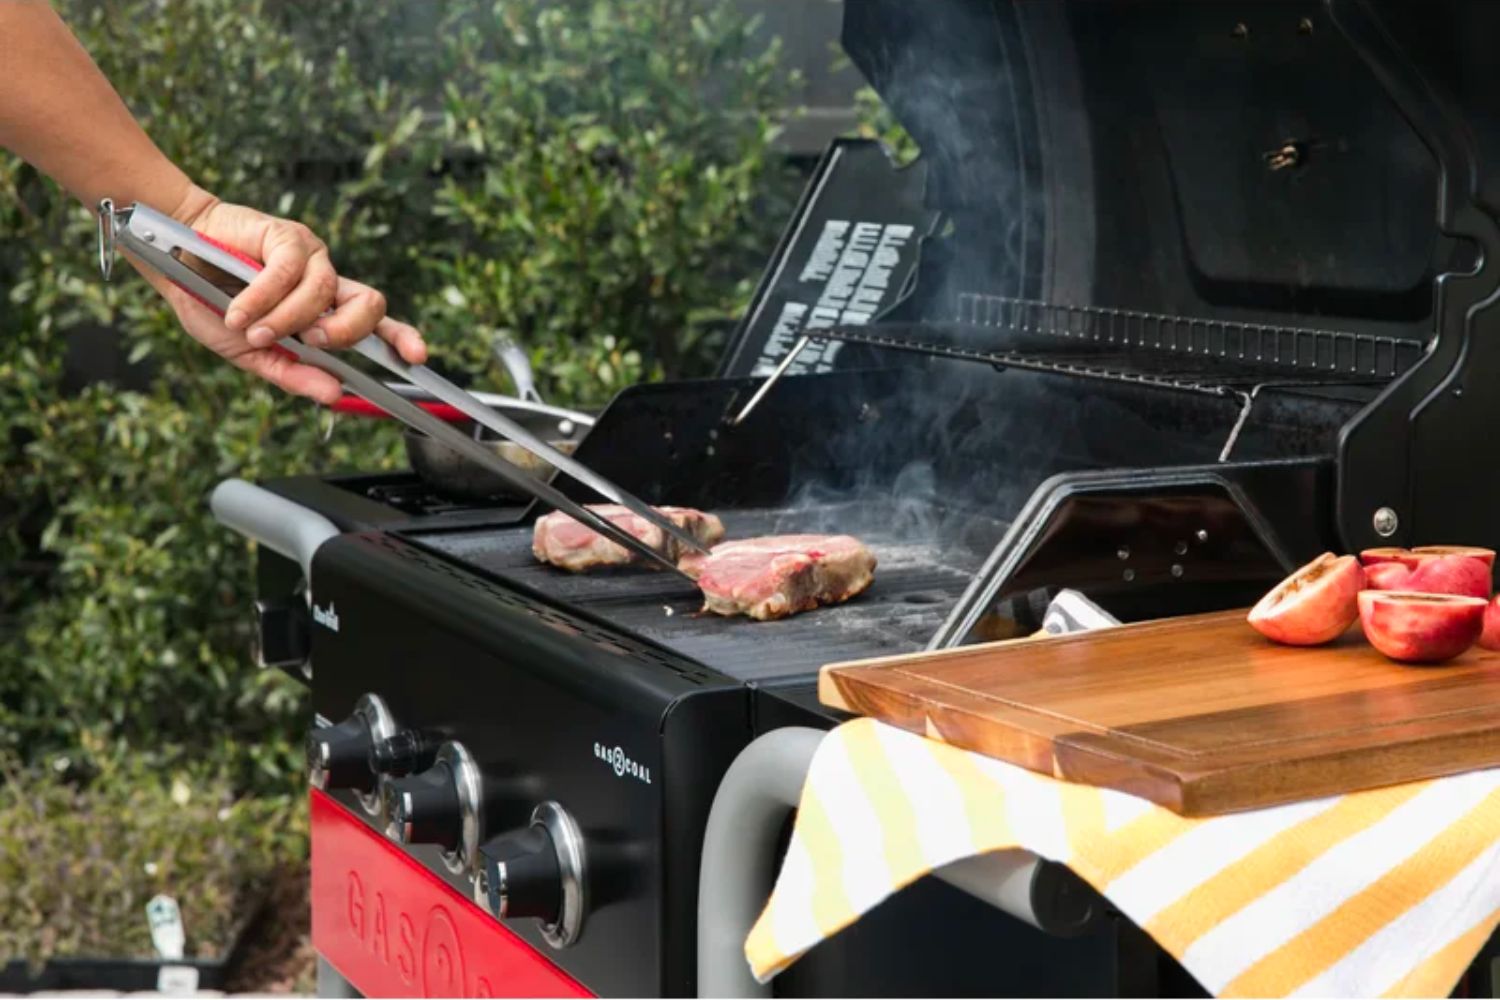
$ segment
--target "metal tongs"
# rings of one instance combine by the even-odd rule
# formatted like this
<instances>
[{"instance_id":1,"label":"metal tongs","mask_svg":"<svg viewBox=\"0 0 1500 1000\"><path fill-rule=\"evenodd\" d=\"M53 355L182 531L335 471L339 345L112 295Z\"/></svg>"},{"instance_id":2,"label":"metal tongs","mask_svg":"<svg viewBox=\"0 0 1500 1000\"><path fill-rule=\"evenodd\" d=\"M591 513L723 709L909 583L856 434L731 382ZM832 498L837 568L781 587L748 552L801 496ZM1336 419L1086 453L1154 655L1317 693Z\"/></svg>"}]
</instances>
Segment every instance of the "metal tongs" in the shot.
<instances>
[{"instance_id":1,"label":"metal tongs","mask_svg":"<svg viewBox=\"0 0 1500 1000\"><path fill-rule=\"evenodd\" d=\"M120 210L107 198L98 207L99 259L104 279L110 278L117 249L122 249L222 315L233 298L254 279L260 265L163 214L139 203ZM401 392L330 353L311 346L292 335L278 344L300 361L329 373L351 392L493 472L512 487L569 516L622 546L686 577L671 558L503 458L404 397ZM407 365L387 343L372 335L361 340L353 350L401 379L517 445L653 525L691 551L706 551L701 543L639 499L548 444L423 365Z\"/></svg>"}]
</instances>

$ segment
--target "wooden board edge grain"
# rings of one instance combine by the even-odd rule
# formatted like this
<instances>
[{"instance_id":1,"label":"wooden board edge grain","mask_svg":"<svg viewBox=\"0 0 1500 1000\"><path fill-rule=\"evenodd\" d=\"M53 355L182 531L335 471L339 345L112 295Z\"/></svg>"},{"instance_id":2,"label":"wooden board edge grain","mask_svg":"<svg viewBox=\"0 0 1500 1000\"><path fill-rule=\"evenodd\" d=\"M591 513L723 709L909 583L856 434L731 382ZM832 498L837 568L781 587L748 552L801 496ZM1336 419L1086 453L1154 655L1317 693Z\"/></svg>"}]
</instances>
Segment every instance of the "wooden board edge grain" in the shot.
<instances>
[{"instance_id":1,"label":"wooden board edge grain","mask_svg":"<svg viewBox=\"0 0 1500 1000\"><path fill-rule=\"evenodd\" d=\"M930 739L1049 775L1053 773L1052 746L1058 730L1054 719L1016 708L924 678L882 668L864 676L857 672L828 675L827 683L837 689L833 695L850 711ZM996 718L999 712L1007 713L1007 719Z\"/></svg>"},{"instance_id":2,"label":"wooden board edge grain","mask_svg":"<svg viewBox=\"0 0 1500 1000\"><path fill-rule=\"evenodd\" d=\"M845 665L834 664L821 667L818 674L817 696L820 703L828 707L848 712L854 711L844 698L838 676L834 674L835 669L846 669Z\"/></svg>"},{"instance_id":3,"label":"wooden board edge grain","mask_svg":"<svg viewBox=\"0 0 1500 1000\"><path fill-rule=\"evenodd\" d=\"M1325 752L1291 760L1237 760L1205 755L1197 762L1164 754L1145 754L1133 743L1127 756L1107 734L1080 732L1058 736L1053 751L1057 777L1073 782L1111 788L1144 798L1191 818L1250 810L1500 767L1499 706L1469 718L1464 729L1410 734L1373 747L1333 747ZM1382 769L1387 780L1374 776Z\"/></svg>"},{"instance_id":4,"label":"wooden board edge grain","mask_svg":"<svg viewBox=\"0 0 1500 1000\"><path fill-rule=\"evenodd\" d=\"M925 651L824 664L819 670L819 696L822 701L823 678L830 674L852 671L877 670L892 667L914 667L937 661L987 655L998 648L1010 648L1025 644L1056 644L1096 639L1100 633L1140 632L1154 630L1175 630L1194 623L1219 619L1244 621L1250 610L1244 608L1130 623L1059 635L1038 634L932 651ZM823 702L836 709L843 706Z\"/></svg>"}]
</instances>

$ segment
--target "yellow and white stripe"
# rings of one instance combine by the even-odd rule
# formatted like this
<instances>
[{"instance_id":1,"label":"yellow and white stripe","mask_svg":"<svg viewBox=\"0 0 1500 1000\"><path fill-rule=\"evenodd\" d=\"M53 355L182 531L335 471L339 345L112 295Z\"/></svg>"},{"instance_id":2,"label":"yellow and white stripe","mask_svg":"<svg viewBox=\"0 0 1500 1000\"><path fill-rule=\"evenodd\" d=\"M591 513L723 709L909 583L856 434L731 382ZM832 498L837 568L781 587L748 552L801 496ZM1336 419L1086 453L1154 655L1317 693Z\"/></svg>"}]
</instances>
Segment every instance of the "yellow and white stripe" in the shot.
<instances>
[{"instance_id":1,"label":"yellow and white stripe","mask_svg":"<svg viewBox=\"0 0 1500 1000\"><path fill-rule=\"evenodd\" d=\"M790 848L769 903L746 942L746 956L762 982L904 886L948 862L995 850L1020 847L1071 867L1153 937L1209 989L1221 996L1427 996L1447 994L1500 921L1500 770L1490 770L1224 816L1188 819L1125 793L1062 782L862 718L833 730L818 749L804 791Z\"/></svg>"}]
</instances>

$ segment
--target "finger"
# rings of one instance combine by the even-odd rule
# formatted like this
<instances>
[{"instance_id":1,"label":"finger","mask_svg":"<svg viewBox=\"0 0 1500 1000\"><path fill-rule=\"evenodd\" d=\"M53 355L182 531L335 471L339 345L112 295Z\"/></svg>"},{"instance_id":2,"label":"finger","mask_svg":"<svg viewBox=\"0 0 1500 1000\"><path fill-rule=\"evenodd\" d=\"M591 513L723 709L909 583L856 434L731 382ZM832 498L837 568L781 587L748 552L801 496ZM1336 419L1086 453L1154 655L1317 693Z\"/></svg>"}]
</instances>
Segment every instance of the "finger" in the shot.
<instances>
[{"instance_id":1,"label":"finger","mask_svg":"<svg viewBox=\"0 0 1500 1000\"><path fill-rule=\"evenodd\" d=\"M264 255L263 268L243 291L233 299L225 317L226 326L237 332L245 331L264 317L302 282L310 260L316 251L323 249L321 242L302 226L290 223L280 223L263 239Z\"/></svg>"},{"instance_id":2,"label":"finger","mask_svg":"<svg viewBox=\"0 0 1500 1000\"><path fill-rule=\"evenodd\" d=\"M379 322L375 328L375 333L393 347L407 364L422 364L427 360L428 352L426 343L420 332L410 325L387 317Z\"/></svg>"},{"instance_id":3,"label":"finger","mask_svg":"<svg viewBox=\"0 0 1500 1000\"><path fill-rule=\"evenodd\" d=\"M385 318L386 301L381 293L361 283L345 278L339 278L335 311L318 319L308 334L308 341L316 346L339 348L349 347L376 329L378 323ZM326 335L321 339L313 335L320 330Z\"/></svg>"},{"instance_id":4,"label":"finger","mask_svg":"<svg viewBox=\"0 0 1500 1000\"><path fill-rule=\"evenodd\" d=\"M292 394L313 399L325 405L332 405L344 393L340 384L332 375L302 363L274 349L257 349L233 358L236 365Z\"/></svg>"},{"instance_id":5,"label":"finger","mask_svg":"<svg viewBox=\"0 0 1500 1000\"><path fill-rule=\"evenodd\" d=\"M246 337L254 347L267 346L275 340L308 331L326 311L334 305L338 286L338 276L325 249L319 249L306 259L300 282L265 314L251 325Z\"/></svg>"}]
</instances>

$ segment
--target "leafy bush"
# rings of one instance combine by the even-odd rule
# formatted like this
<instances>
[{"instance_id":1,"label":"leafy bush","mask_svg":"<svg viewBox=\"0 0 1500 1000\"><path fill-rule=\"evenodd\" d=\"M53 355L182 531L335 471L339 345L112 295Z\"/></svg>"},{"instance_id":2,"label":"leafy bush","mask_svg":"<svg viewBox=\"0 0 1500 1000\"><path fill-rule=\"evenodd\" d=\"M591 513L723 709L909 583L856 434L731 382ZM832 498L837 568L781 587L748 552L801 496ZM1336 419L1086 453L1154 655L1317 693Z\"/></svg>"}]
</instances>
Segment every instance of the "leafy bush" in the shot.
<instances>
[{"instance_id":1,"label":"leafy bush","mask_svg":"<svg viewBox=\"0 0 1500 1000\"><path fill-rule=\"evenodd\" d=\"M160 893L174 896L181 907L189 957L218 958L256 906L267 878L282 858L302 852L307 830L302 812L291 799L237 799L226 776L208 769L176 774L165 780L137 761L112 761L103 756L103 770L81 783L59 779L71 765L60 757L46 767L22 768L12 760L0 761L0 937L0 961L20 956L38 962L53 955L150 958L155 954L144 912L145 901Z\"/></svg>"},{"instance_id":2,"label":"leafy bush","mask_svg":"<svg viewBox=\"0 0 1500 1000\"><path fill-rule=\"evenodd\" d=\"M724 7L690 0L450 0L434 22L426 5L323 0L316 4L252 0L58 0L58 6L165 152L220 196L302 219L327 239L342 270L384 288L396 310L424 327L443 367L477 382L497 380L484 347L493 331L508 330L530 349L545 388L565 402L598 401L637 377L701 373L712 355L714 329L741 304L794 191L769 149L785 93L774 53L756 49L748 25ZM331 436L313 405L280 396L212 357L184 335L142 282L129 275L104 286L95 274L92 216L28 168L0 155L0 449L0 739L31 762L86 741L103 755L128 746L169 766L184 743L228 767L234 788L283 795L293 784L299 689L248 664L249 547L210 520L204 498L217 480L397 463L400 438L387 426L342 422ZM85 323L113 328L126 377L74 391L79 376L63 361Z\"/></svg>"}]
</instances>

